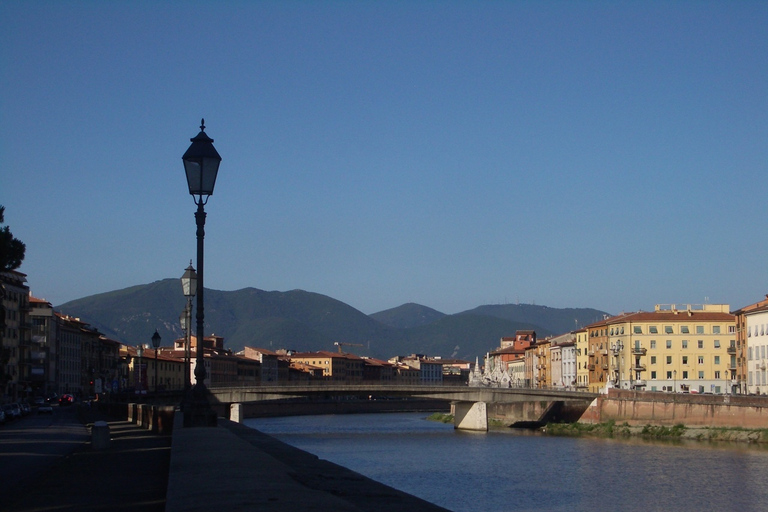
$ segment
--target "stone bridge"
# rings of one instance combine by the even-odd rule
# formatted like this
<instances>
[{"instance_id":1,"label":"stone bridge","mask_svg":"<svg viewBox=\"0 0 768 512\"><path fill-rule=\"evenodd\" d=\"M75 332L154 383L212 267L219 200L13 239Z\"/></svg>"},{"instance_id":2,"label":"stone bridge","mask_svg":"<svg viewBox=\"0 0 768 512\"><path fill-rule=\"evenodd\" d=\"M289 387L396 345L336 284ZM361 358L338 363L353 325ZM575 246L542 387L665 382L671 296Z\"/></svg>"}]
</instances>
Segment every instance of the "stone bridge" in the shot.
<instances>
[{"instance_id":1,"label":"stone bridge","mask_svg":"<svg viewBox=\"0 0 768 512\"><path fill-rule=\"evenodd\" d=\"M470 430L487 430L489 418L511 426L537 425L551 421L576 421L598 395L591 393L546 389L508 388L484 388L460 386L442 386L348 385L326 384L317 385L230 387L218 387L210 389L215 406L220 410L228 408L232 411L231 416L237 421L243 418L244 404L291 398L319 401L390 399L424 399L439 400L451 403L455 428Z\"/></svg>"}]
</instances>

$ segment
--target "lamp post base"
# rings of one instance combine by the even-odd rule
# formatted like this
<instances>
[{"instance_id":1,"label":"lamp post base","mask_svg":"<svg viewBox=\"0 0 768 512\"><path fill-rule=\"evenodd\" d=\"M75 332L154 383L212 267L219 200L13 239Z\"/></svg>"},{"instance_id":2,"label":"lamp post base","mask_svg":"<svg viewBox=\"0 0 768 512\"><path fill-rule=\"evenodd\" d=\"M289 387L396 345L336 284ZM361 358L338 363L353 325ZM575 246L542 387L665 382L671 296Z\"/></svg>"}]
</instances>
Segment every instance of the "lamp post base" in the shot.
<instances>
[{"instance_id":1,"label":"lamp post base","mask_svg":"<svg viewBox=\"0 0 768 512\"><path fill-rule=\"evenodd\" d=\"M205 386L197 383L186 395L183 407L184 420L183 424L185 428L190 427L213 427L217 426L217 415L210 405L209 398L209 393Z\"/></svg>"}]
</instances>

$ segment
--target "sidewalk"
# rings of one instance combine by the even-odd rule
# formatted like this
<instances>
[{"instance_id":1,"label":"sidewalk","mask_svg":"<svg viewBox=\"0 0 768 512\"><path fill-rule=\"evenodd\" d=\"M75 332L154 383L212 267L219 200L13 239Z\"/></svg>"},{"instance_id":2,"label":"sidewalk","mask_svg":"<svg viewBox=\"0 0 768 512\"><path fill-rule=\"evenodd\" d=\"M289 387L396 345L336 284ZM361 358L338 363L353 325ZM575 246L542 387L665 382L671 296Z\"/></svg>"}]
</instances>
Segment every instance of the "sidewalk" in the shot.
<instances>
[{"instance_id":1,"label":"sidewalk","mask_svg":"<svg viewBox=\"0 0 768 512\"><path fill-rule=\"evenodd\" d=\"M0 510L27 512L45 510L68 511L111 511L126 510L146 512L161 512L165 510L165 505L172 437L168 435L158 435L127 421L117 421L104 416L97 412L92 412L86 420L90 423L99 420L107 421L110 428L111 445L105 450L93 450L88 440L76 451L60 460L32 482L26 482L25 486L11 491L8 495L0 497Z\"/></svg>"}]
</instances>

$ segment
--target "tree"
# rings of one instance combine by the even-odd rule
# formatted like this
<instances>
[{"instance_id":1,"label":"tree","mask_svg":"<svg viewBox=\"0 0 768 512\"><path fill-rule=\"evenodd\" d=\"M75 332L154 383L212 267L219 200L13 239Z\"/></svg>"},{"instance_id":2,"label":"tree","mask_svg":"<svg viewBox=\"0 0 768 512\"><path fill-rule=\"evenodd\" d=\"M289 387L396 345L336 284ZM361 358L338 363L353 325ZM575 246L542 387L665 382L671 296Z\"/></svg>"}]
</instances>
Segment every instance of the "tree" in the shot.
<instances>
[{"instance_id":1,"label":"tree","mask_svg":"<svg viewBox=\"0 0 768 512\"><path fill-rule=\"evenodd\" d=\"M21 264L25 255L25 244L13 236L8 226L4 226L0 231L0 271L16 270ZM0 204L0 224L4 224L4 215L5 207Z\"/></svg>"}]
</instances>

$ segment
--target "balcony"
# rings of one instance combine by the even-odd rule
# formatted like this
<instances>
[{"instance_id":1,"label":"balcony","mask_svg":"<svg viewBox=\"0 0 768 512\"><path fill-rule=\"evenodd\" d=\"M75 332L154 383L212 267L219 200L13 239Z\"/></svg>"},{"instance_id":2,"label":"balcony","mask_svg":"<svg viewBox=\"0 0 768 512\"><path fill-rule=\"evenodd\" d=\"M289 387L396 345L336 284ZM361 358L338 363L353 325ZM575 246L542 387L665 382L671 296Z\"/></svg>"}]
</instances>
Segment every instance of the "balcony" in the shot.
<instances>
[{"instance_id":1,"label":"balcony","mask_svg":"<svg viewBox=\"0 0 768 512\"><path fill-rule=\"evenodd\" d=\"M632 366L631 370L637 372L641 372L646 371L646 366L638 363L636 363Z\"/></svg>"},{"instance_id":2,"label":"balcony","mask_svg":"<svg viewBox=\"0 0 768 512\"><path fill-rule=\"evenodd\" d=\"M729 346L727 349L727 354L732 355L736 355L737 351L735 346Z\"/></svg>"},{"instance_id":3,"label":"balcony","mask_svg":"<svg viewBox=\"0 0 768 512\"><path fill-rule=\"evenodd\" d=\"M607 371L608 369L608 365L609 364L605 363L603 364L602 365L602 370Z\"/></svg>"},{"instance_id":4,"label":"balcony","mask_svg":"<svg viewBox=\"0 0 768 512\"><path fill-rule=\"evenodd\" d=\"M639 388L646 387L647 384L645 380L635 380L633 383L633 387L635 388Z\"/></svg>"},{"instance_id":5,"label":"balcony","mask_svg":"<svg viewBox=\"0 0 768 512\"><path fill-rule=\"evenodd\" d=\"M596 365L594 364L589 364L588 367L589 371L595 371L596 367Z\"/></svg>"},{"instance_id":6,"label":"balcony","mask_svg":"<svg viewBox=\"0 0 768 512\"><path fill-rule=\"evenodd\" d=\"M647 349L646 348L638 347L633 347L631 353L634 355L641 356L645 356L647 351Z\"/></svg>"},{"instance_id":7,"label":"balcony","mask_svg":"<svg viewBox=\"0 0 768 512\"><path fill-rule=\"evenodd\" d=\"M603 355L606 356L608 355L608 349L606 348L607 349L603 349L599 352Z\"/></svg>"}]
</instances>

